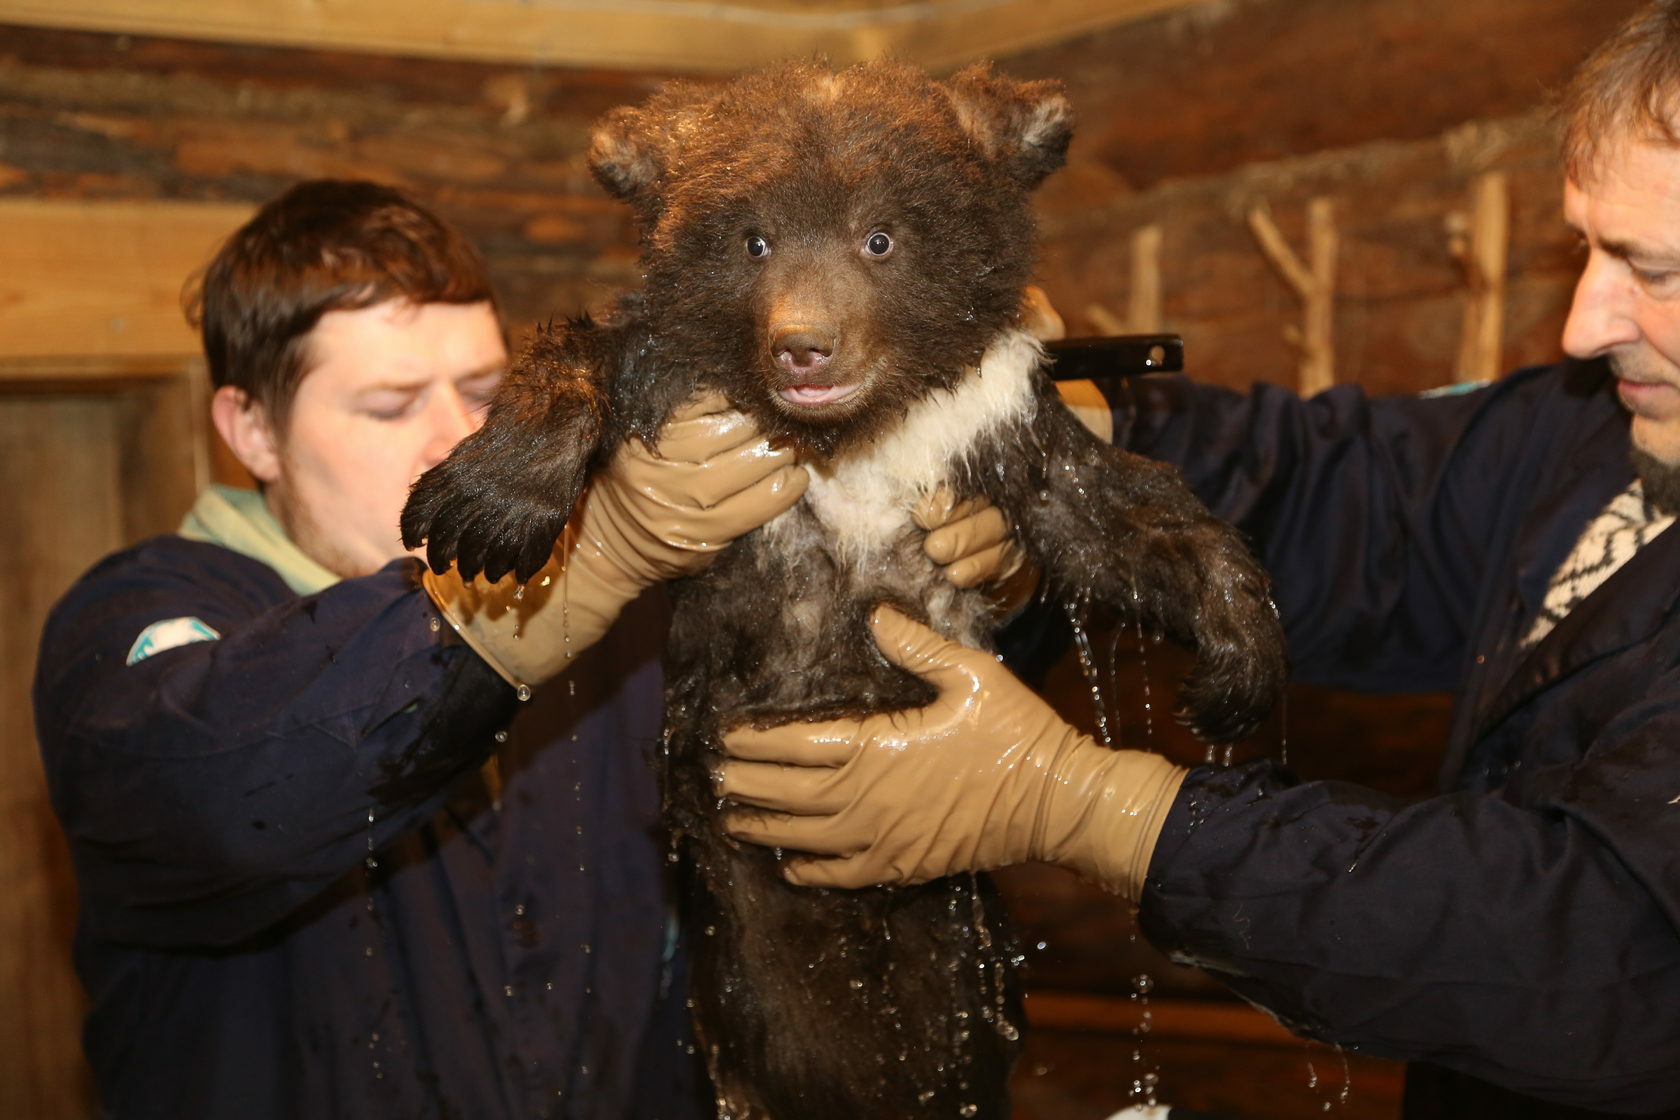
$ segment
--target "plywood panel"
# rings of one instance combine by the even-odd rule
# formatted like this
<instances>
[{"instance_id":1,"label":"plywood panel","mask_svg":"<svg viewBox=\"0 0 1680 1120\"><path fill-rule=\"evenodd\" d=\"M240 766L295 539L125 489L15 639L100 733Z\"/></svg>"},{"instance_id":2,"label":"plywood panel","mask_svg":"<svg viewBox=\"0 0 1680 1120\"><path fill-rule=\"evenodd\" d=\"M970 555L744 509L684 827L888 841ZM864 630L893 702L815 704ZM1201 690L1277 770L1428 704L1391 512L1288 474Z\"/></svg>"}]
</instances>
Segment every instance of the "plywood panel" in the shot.
<instances>
[{"instance_id":1,"label":"plywood panel","mask_svg":"<svg viewBox=\"0 0 1680 1120\"><path fill-rule=\"evenodd\" d=\"M9 543L0 553L0 614L8 620L0 630L0 978L11 1010L0 1018L0 1115L53 1118L90 1115L87 1082L78 1046L83 999L70 967L69 955L74 903L66 850L48 805L32 727L29 695L39 631L49 607L82 568L121 542L121 518L116 410L98 398L0 398L0 537Z\"/></svg>"},{"instance_id":2,"label":"plywood panel","mask_svg":"<svg viewBox=\"0 0 1680 1120\"><path fill-rule=\"evenodd\" d=\"M7 993L7 1013L0 1017L0 1115L57 1120L77 1120L92 1114L91 1091L80 1049L80 1028L85 1002L69 961L75 902L67 849L50 809L33 727L30 695L40 631L51 606L86 568L104 555L140 537L168 530L178 522L205 471L202 411L192 366L105 362L106 376L96 376L99 364L66 363L55 381L47 367L0 364L0 539L8 542L0 557L0 760L0 990Z\"/></svg>"},{"instance_id":3,"label":"plywood panel","mask_svg":"<svg viewBox=\"0 0 1680 1120\"><path fill-rule=\"evenodd\" d=\"M57 200L0 198L0 356L192 354L198 350L197 338L186 324L181 308L181 286L212 254L219 242L251 214L251 206L210 203Z\"/></svg>"}]
</instances>

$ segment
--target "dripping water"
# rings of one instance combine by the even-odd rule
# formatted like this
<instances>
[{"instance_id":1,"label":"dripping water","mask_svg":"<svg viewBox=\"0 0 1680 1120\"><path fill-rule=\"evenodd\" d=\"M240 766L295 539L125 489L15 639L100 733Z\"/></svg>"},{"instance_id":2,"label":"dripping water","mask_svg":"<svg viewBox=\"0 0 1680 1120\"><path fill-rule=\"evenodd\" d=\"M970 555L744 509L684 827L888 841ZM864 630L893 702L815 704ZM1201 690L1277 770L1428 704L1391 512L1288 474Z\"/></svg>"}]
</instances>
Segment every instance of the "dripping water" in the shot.
<instances>
[{"instance_id":1,"label":"dripping water","mask_svg":"<svg viewBox=\"0 0 1680 1120\"><path fill-rule=\"evenodd\" d=\"M1279 741L1280 763L1283 767L1288 767L1288 726L1287 693L1285 692L1279 699L1278 705L1279 717Z\"/></svg>"},{"instance_id":2,"label":"dripping water","mask_svg":"<svg viewBox=\"0 0 1680 1120\"><path fill-rule=\"evenodd\" d=\"M379 866L376 850L375 832L376 810L371 805L366 814L367 830L367 853L364 859L364 866L368 874L365 880L367 924L367 940L364 946L364 959L372 960L376 956L378 935L378 914L375 906L373 875ZM381 1036L378 1030L370 1031L368 1045L372 1072L375 1080L384 1080L385 1071L379 1055Z\"/></svg>"},{"instance_id":3,"label":"dripping water","mask_svg":"<svg viewBox=\"0 0 1680 1120\"><path fill-rule=\"evenodd\" d=\"M1308 1079L1307 1086L1315 1098L1320 1100L1321 1111L1326 1113L1347 1107L1351 1096L1351 1072L1347 1056L1340 1046L1331 1047L1339 1060L1341 1071L1341 1085L1334 1095L1320 1098L1319 1091L1323 1083L1310 1054L1307 1061Z\"/></svg>"},{"instance_id":4,"label":"dripping water","mask_svg":"<svg viewBox=\"0 0 1680 1120\"><path fill-rule=\"evenodd\" d=\"M1086 627L1088 594L1082 593L1077 601L1063 603L1071 629L1080 667L1091 694L1097 737L1106 746L1116 746L1111 728L1109 707L1102 685L1102 672L1096 661L1089 632Z\"/></svg>"},{"instance_id":5,"label":"dripping water","mask_svg":"<svg viewBox=\"0 0 1680 1120\"><path fill-rule=\"evenodd\" d=\"M1154 979L1149 973L1141 973L1133 977L1131 998L1139 1007L1138 1021L1133 1030L1134 1046L1132 1051L1133 1075L1130 1087L1130 1098L1132 1102L1150 1107L1156 1106L1159 1081L1159 1071L1146 1055L1144 1044L1153 1027L1153 1015L1149 1005L1149 995L1154 986Z\"/></svg>"},{"instance_id":6,"label":"dripping water","mask_svg":"<svg viewBox=\"0 0 1680 1120\"><path fill-rule=\"evenodd\" d=\"M1152 700L1148 670L1148 652L1141 610L1136 615L1136 633L1138 644L1138 659L1141 682L1141 695L1144 720L1144 740L1146 744L1153 743L1153 721ZM1117 670L1117 660L1116 652L1120 633L1117 628L1115 636L1115 647L1110 650L1111 677ZM1135 587L1133 592L1135 600L1137 594Z\"/></svg>"}]
</instances>

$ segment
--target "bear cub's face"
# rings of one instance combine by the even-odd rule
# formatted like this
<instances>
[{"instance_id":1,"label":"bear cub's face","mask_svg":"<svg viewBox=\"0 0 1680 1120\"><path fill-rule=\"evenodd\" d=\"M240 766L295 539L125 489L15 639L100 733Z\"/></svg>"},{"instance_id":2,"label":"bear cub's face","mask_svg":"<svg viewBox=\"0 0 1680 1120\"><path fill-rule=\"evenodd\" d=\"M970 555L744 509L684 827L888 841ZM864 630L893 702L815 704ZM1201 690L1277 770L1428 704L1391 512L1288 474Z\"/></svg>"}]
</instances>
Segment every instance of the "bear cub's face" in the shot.
<instances>
[{"instance_id":1,"label":"bear cub's face","mask_svg":"<svg viewBox=\"0 0 1680 1120\"><path fill-rule=\"evenodd\" d=\"M746 76L721 87L669 86L642 108L615 110L596 131L590 160L600 181L635 207L644 230L644 304L655 348L670 367L697 370L769 432L827 454L880 432L929 391L954 386L998 334L1017 322L1034 255L1028 190L1061 163L1071 128L1067 103L1053 82L1017 83L977 65L940 84L908 66L872 62L835 73L814 64L791 65Z\"/></svg>"}]
</instances>

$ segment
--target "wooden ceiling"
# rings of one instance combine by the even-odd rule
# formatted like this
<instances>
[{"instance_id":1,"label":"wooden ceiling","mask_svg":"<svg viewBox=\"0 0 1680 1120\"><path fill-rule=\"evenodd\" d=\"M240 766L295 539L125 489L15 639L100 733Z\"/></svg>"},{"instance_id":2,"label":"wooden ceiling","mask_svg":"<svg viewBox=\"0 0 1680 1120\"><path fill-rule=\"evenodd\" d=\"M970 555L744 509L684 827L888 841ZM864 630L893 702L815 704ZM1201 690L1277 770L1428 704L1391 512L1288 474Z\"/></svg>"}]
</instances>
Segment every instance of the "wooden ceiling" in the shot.
<instances>
[{"instance_id":1,"label":"wooden ceiling","mask_svg":"<svg viewBox=\"0 0 1680 1120\"><path fill-rule=\"evenodd\" d=\"M547 65L702 73L729 72L779 58L821 56L839 64L887 54L937 70L980 57L999 56L1109 26L1219 0L674 0L143 0L0 0L0 22L231 42Z\"/></svg>"}]
</instances>

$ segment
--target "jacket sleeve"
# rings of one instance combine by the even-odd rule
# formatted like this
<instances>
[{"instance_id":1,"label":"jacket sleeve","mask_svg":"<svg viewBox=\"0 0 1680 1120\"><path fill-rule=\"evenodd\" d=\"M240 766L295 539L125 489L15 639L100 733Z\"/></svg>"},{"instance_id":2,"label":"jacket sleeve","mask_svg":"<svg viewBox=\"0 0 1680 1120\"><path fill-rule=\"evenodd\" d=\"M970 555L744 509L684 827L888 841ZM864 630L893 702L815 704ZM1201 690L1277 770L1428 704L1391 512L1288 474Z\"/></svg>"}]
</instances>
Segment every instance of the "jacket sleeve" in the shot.
<instances>
[{"instance_id":1,"label":"jacket sleeve","mask_svg":"<svg viewBox=\"0 0 1680 1120\"><path fill-rule=\"evenodd\" d=\"M1605 730L1584 761L1551 767L1506 791L1454 793L1407 805L1345 783L1297 783L1272 764L1194 770L1180 791L1154 856L1138 919L1146 936L1180 963L1202 966L1299 1033L1383 1057L1434 1062L1532 1097L1570 1106L1636 1112L1680 1108L1680 1022L1671 1010L1680 1000L1680 944L1674 911L1680 831L1667 789L1680 790L1680 680L1670 671L1662 695Z\"/></svg>"},{"instance_id":2,"label":"jacket sleeve","mask_svg":"<svg viewBox=\"0 0 1680 1120\"><path fill-rule=\"evenodd\" d=\"M1246 394L1173 377L1112 378L1100 384L1115 408L1116 443L1174 465L1210 509L1246 532L1273 578L1297 680L1320 685L1380 691L1427 691L1451 688L1462 667L1477 592L1500 526L1515 517L1514 494L1485 484L1490 477L1522 477L1534 420L1521 373L1506 384L1457 396L1368 398L1354 386L1340 386L1308 400L1275 386L1259 385ZM1489 407L1497 396L1513 398L1516 406Z\"/></svg>"},{"instance_id":3,"label":"jacket sleeve","mask_svg":"<svg viewBox=\"0 0 1680 1120\"><path fill-rule=\"evenodd\" d=\"M1386 1057L1433 1062L1532 1097L1574 1107L1643 1113L1680 1106L1680 957L1680 753L1680 638L1667 631L1638 649L1639 673L1591 665L1567 703L1546 696L1506 718L1499 731L1522 764L1497 780L1410 804L1346 783L1297 781L1274 763L1193 770L1181 790L1157 845L1138 917L1144 934L1179 961L1204 967L1300 1033ZM1302 678L1366 690L1457 685L1478 607L1505 572L1511 542L1584 420L1580 403L1542 384L1551 371L1525 371L1485 390L1449 398L1369 400L1347 387L1307 400L1264 386L1247 395L1152 378L1115 393L1121 438L1133 449L1177 463L1207 503L1248 530L1273 574Z\"/></svg>"},{"instance_id":4,"label":"jacket sleeve","mask_svg":"<svg viewBox=\"0 0 1680 1120\"><path fill-rule=\"evenodd\" d=\"M253 937L282 921L394 838L436 812L452 779L480 764L512 709L511 691L436 618L409 562L299 598L263 565L212 546L166 538L96 567L55 609L43 636L35 693L37 728L53 803L69 838L82 897L82 929L91 936L153 946L228 945ZM192 619L214 636L136 657L135 639L151 625L172 619Z\"/></svg>"}]
</instances>

